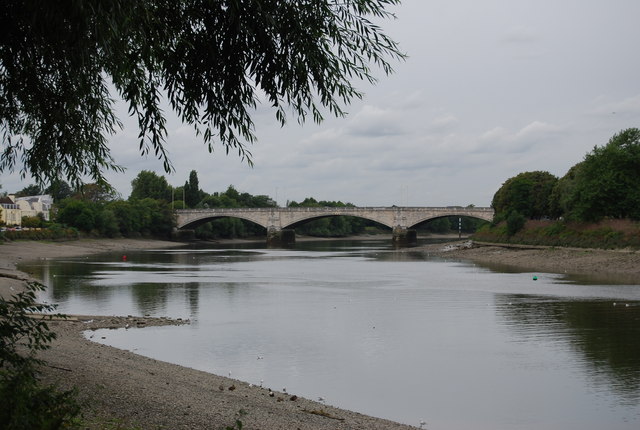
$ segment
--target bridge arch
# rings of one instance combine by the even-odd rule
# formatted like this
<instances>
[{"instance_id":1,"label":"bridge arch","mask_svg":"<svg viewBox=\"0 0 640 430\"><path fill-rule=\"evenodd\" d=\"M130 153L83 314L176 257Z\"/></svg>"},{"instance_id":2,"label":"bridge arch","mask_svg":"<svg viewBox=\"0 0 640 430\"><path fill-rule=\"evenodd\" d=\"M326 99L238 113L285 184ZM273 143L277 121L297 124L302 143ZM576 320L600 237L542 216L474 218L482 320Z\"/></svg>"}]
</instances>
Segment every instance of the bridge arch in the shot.
<instances>
[{"instance_id":1,"label":"bridge arch","mask_svg":"<svg viewBox=\"0 0 640 430\"><path fill-rule=\"evenodd\" d=\"M223 214L219 215L203 215L195 219L189 221L185 224L177 225L177 229L193 229L208 222L227 218L238 219L251 222L260 226L266 229L268 226L263 224L260 220L256 220L255 217L229 214Z\"/></svg>"},{"instance_id":2,"label":"bridge arch","mask_svg":"<svg viewBox=\"0 0 640 430\"><path fill-rule=\"evenodd\" d=\"M452 216L455 217L464 217L477 219L490 222L492 220L481 216L475 215L465 214L467 213L462 214L458 212L453 211L450 213L445 213L434 216L427 216L421 219L419 219L407 228L414 228L420 224L424 223L438 219Z\"/></svg>"},{"instance_id":3,"label":"bridge arch","mask_svg":"<svg viewBox=\"0 0 640 430\"><path fill-rule=\"evenodd\" d=\"M444 207L307 207L285 208L220 208L176 210L176 224L178 229L183 229L198 225L213 219L228 217L243 219L254 223L267 229L267 240L279 237L284 230L291 232L291 228L304 222L334 216L351 216L369 220L391 228L393 232L394 239L407 236L407 232L414 226L426 221L447 216L461 216L477 218L489 221L493 218L494 212L492 208L452 206ZM295 234L288 234L295 239Z\"/></svg>"},{"instance_id":4,"label":"bridge arch","mask_svg":"<svg viewBox=\"0 0 640 430\"><path fill-rule=\"evenodd\" d=\"M307 216L296 221L283 227L284 228L295 228L297 227L313 221L328 218L332 218L341 216L357 218L369 221L375 222L392 230L393 226L379 220L374 217L362 216L363 215L340 214L330 213L332 214L311 215Z\"/></svg>"}]
</instances>

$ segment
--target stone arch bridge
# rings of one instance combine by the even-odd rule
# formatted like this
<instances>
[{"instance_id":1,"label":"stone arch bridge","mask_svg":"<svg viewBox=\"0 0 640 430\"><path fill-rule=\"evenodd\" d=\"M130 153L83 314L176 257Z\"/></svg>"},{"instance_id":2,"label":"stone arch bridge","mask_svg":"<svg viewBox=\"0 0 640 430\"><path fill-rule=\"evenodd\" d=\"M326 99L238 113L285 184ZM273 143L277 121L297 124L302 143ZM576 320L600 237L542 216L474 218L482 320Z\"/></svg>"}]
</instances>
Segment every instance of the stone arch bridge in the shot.
<instances>
[{"instance_id":1,"label":"stone arch bridge","mask_svg":"<svg viewBox=\"0 0 640 430\"><path fill-rule=\"evenodd\" d=\"M494 215L494 209L487 207L461 207L457 206L437 207L322 207L268 208L227 208L193 209L175 210L177 229L190 229L217 218L230 217L248 220L267 229L267 242L271 244L292 244L295 240L295 226L316 219L334 216L352 216L366 219L377 222L392 229L394 243L402 244L416 242L416 232L412 228L421 223L429 220L449 216L471 217L491 221Z\"/></svg>"}]
</instances>

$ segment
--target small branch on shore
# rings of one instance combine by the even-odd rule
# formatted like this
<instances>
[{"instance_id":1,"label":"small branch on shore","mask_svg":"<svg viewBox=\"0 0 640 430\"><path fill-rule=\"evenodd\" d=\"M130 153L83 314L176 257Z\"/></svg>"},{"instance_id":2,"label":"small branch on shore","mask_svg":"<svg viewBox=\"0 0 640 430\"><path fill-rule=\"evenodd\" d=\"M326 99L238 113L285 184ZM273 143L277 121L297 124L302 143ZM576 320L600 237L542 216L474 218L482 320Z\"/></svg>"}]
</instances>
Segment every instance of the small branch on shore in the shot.
<instances>
[{"instance_id":1,"label":"small branch on shore","mask_svg":"<svg viewBox=\"0 0 640 430\"><path fill-rule=\"evenodd\" d=\"M338 417L337 417L323 410L313 410L303 409L303 412L324 417L327 418L336 420L340 421L344 421L346 419Z\"/></svg>"},{"instance_id":2,"label":"small branch on shore","mask_svg":"<svg viewBox=\"0 0 640 430\"><path fill-rule=\"evenodd\" d=\"M71 372L74 370L67 368L61 367L48 364L46 364L47 367L59 370L68 371L66 372Z\"/></svg>"},{"instance_id":3,"label":"small branch on shore","mask_svg":"<svg viewBox=\"0 0 640 430\"><path fill-rule=\"evenodd\" d=\"M10 273L4 272L0 272L0 277L18 280L21 281L27 281L30 279L20 274Z\"/></svg>"}]
</instances>

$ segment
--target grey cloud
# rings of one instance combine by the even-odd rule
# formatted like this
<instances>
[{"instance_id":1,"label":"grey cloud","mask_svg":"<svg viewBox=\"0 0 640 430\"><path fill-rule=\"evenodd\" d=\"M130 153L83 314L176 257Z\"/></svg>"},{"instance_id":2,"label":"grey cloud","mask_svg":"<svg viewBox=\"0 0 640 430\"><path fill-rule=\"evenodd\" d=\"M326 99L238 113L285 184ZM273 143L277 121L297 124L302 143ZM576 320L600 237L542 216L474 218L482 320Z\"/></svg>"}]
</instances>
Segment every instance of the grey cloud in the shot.
<instances>
[{"instance_id":1,"label":"grey cloud","mask_svg":"<svg viewBox=\"0 0 640 430\"><path fill-rule=\"evenodd\" d=\"M376 107L369 105L365 105L354 117L349 120L345 128L347 135L368 137L391 136L404 135L405 131L401 124L401 116L395 111Z\"/></svg>"},{"instance_id":2,"label":"grey cloud","mask_svg":"<svg viewBox=\"0 0 640 430\"><path fill-rule=\"evenodd\" d=\"M539 38L535 31L532 28L520 26L515 26L517 27L512 27L502 34L499 40L502 43L509 45L530 45L539 41Z\"/></svg>"}]
</instances>

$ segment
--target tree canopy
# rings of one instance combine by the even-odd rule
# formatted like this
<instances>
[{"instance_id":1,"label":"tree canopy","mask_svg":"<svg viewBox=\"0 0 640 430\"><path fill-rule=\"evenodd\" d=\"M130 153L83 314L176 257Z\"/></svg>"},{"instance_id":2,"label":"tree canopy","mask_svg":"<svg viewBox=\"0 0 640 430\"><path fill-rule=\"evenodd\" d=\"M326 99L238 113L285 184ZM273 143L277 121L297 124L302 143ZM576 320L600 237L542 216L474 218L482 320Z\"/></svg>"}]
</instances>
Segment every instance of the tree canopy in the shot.
<instances>
[{"instance_id":1,"label":"tree canopy","mask_svg":"<svg viewBox=\"0 0 640 430\"><path fill-rule=\"evenodd\" d=\"M35 184L30 184L14 194L17 197L34 196L42 194L42 188L39 186Z\"/></svg>"},{"instance_id":2,"label":"tree canopy","mask_svg":"<svg viewBox=\"0 0 640 430\"><path fill-rule=\"evenodd\" d=\"M121 169L111 155L107 137L122 127L115 113L113 95L124 100L139 126L138 144L142 154L154 153L162 161L167 172L173 170L164 144L167 136L164 106L169 106L183 122L192 125L212 152L217 141L228 152L234 150L251 164L251 155L246 146L256 140L251 113L261 99L274 108L276 119L284 125L289 110L301 123L309 115L319 123L325 110L337 116L344 115L343 106L362 95L353 82L375 80L372 65L391 73L390 60L404 58L397 45L373 20L391 18L388 8L401 0L306 0L302 1L212 0L123 0L49 1L24 0L0 3L0 128L2 136L0 171L12 171L19 164L23 175L31 174L39 183L67 179L75 188L86 176L98 183L105 182L104 172Z\"/></svg>"},{"instance_id":3,"label":"tree canopy","mask_svg":"<svg viewBox=\"0 0 640 430\"><path fill-rule=\"evenodd\" d=\"M596 221L605 217L620 218L640 219L640 129L630 128L614 135L605 146L596 146L590 153L586 154L583 161L570 170L566 177L561 180L563 188L557 190L556 195L561 202L565 202L566 215L572 218L588 221Z\"/></svg>"},{"instance_id":4,"label":"tree canopy","mask_svg":"<svg viewBox=\"0 0 640 430\"><path fill-rule=\"evenodd\" d=\"M520 173L514 177L507 179L495 194L491 205L494 209L498 218L504 218L508 216L510 212L514 211L528 218L541 218L545 216L550 216L551 210L549 203L550 196L558 178L546 171L534 171Z\"/></svg>"},{"instance_id":5,"label":"tree canopy","mask_svg":"<svg viewBox=\"0 0 640 430\"><path fill-rule=\"evenodd\" d=\"M196 171L192 170L189 175L189 180L185 182L184 189L184 202L187 206L192 208L196 206L204 197L204 193L199 186L199 182Z\"/></svg>"},{"instance_id":6,"label":"tree canopy","mask_svg":"<svg viewBox=\"0 0 640 430\"><path fill-rule=\"evenodd\" d=\"M169 202L172 198L172 190L165 177L158 175L154 172L143 170L131 181L132 190L128 200L139 200L147 198L162 200Z\"/></svg>"},{"instance_id":7,"label":"tree canopy","mask_svg":"<svg viewBox=\"0 0 640 430\"><path fill-rule=\"evenodd\" d=\"M612 136L606 145L598 146L584 156L584 160L572 166L560 180L546 171L524 172L506 180L493 197L492 206L496 212L496 220L505 220L513 211L528 218L550 217L590 222L607 218L640 220L640 128L628 128Z\"/></svg>"}]
</instances>

